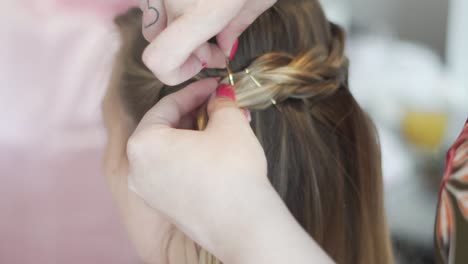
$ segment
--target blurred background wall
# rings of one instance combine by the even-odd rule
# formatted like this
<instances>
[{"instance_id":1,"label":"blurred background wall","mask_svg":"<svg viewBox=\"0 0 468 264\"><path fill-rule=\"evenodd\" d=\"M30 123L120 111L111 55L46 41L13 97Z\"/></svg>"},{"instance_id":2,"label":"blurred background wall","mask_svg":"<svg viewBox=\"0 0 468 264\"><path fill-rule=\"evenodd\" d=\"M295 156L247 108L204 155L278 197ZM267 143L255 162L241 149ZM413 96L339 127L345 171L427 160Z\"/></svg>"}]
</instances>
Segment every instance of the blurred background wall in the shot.
<instances>
[{"instance_id":1,"label":"blurred background wall","mask_svg":"<svg viewBox=\"0 0 468 264\"><path fill-rule=\"evenodd\" d=\"M384 29L390 30L389 26L400 38L421 43L425 43L443 57L445 54L449 0L349 0L352 7L353 19L359 26L371 28L372 30L377 31Z\"/></svg>"}]
</instances>

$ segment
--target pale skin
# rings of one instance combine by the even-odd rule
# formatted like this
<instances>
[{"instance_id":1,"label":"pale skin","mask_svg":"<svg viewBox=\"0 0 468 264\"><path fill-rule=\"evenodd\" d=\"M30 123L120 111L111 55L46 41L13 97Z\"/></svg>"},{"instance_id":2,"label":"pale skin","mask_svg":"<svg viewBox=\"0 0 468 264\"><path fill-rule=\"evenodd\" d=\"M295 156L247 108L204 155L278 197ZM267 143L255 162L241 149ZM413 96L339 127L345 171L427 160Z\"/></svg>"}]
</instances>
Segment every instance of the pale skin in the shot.
<instances>
[{"instance_id":1,"label":"pale skin","mask_svg":"<svg viewBox=\"0 0 468 264\"><path fill-rule=\"evenodd\" d=\"M218 85L215 79L206 79L192 84L180 91L164 98L148 112L138 125L133 122L123 108L115 84L119 76L114 76L103 103L103 110L108 136L105 160L106 177L130 238L142 259L147 263L199 263L195 242L212 253L225 263L332 263L329 258L294 219L269 182L267 176L266 157L244 114L233 101L227 98L213 96ZM208 100L209 123L205 131L194 131L189 124L195 110ZM182 4L203 6L214 1L173 1L170 6L176 10L185 10ZM144 18L144 31L158 24ZM165 28L161 27L149 49L154 48L157 36L163 35ZM168 38L162 43L182 42L179 37L172 40ZM160 9L159 19L170 14ZM222 15L223 5L214 5ZM215 35L223 30L208 30ZM217 0L217 3L237 1ZM234 21L230 16L222 21ZM241 6L248 5L245 0ZM181 7L174 4L181 3Z\"/></svg>"},{"instance_id":2,"label":"pale skin","mask_svg":"<svg viewBox=\"0 0 468 264\"><path fill-rule=\"evenodd\" d=\"M236 40L247 27L262 13L275 4L276 0L172 0L168 1L158 0L140 0L140 7L143 11L143 33L146 39L151 43L145 51L143 57L144 62L152 71L158 79L167 84L172 85L179 84L189 79L201 71L205 64L211 68L225 68L225 57L229 56ZM210 44L206 41L215 36L219 45Z\"/></svg>"}]
</instances>

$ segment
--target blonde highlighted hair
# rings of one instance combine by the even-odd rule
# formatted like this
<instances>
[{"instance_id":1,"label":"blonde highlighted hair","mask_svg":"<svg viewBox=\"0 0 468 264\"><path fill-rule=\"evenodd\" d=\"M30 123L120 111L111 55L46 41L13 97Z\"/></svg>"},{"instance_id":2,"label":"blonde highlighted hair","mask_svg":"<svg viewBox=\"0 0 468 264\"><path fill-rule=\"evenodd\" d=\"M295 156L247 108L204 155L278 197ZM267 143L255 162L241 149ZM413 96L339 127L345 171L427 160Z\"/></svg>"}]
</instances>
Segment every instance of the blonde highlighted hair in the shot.
<instances>
[{"instance_id":1,"label":"blonde highlighted hair","mask_svg":"<svg viewBox=\"0 0 468 264\"><path fill-rule=\"evenodd\" d=\"M337 263L393 263L390 243L383 205L383 192L379 143L373 124L355 100L348 87L348 60L344 54L345 34L341 28L327 20L317 0L279 0L273 7L262 15L241 35L238 52L231 64L236 82L236 94L239 106L249 108L252 112L252 127L264 149L268 160L268 176L272 184L298 222ZM155 78L142 62L141 56L147 44L141 34L141 11L134 9L115 19L120 29L123 43L120 54L120 62L123 66L119 90L127 111L137 123L149 109L164 96L184 87L187 83L174 87L168 87ZM207 77L220 77L226 81L227 71L208 69L199 74L194 80ZM200 264L220 263L215 257L201 249Z\"/></svg>"}]
</instances>

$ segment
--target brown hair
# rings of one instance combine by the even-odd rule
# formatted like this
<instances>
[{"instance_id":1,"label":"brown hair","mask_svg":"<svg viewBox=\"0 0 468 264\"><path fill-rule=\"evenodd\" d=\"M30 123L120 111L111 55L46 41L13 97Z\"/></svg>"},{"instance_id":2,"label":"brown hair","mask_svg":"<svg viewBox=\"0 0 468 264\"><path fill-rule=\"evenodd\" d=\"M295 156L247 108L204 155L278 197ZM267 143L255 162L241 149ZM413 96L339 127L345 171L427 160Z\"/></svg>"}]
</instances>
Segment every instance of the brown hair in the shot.
<instances>
[{"instance_id":1,"label":"brown hair","mask_svg":"<svg viewBox=\"0 0 468 264\"><path fill-rule=\"evenodd\" d=\"M355 100L348 87L348 61L344 54L345 36L341 28L327 20L317 0L279 0L274 7L263 14L241 35L239 50L231 65L235 73L237 98L240 106L252 110L252 127L265 150L268 162L268 176L272 184L302 227L313 237L337 263L392 263L391 249L384 211L380 154L377 135L371 122ZM162 97L185 86L169 87L158 81L143 64L141 56L147 44L140 31L141 21L141 11L134 9L115 19L121 30L123 41L120 56L123 67L119 89L128 113L138 122L149 109ZM226 70L206 70L194 79L210 76L226 77ZM247 68L261 85L257 86L243 69Z\"/></svg>"}]
</instances>

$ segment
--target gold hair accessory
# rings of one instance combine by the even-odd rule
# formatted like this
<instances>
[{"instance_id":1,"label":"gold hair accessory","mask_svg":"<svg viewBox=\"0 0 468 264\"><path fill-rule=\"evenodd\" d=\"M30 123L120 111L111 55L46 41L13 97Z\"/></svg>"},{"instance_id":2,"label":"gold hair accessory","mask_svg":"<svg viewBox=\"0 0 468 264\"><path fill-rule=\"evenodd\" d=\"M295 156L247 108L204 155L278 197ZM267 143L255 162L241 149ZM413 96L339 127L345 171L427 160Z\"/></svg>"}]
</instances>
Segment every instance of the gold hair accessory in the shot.
<instances>
[{"instance_id":1,"label":"gold hair accessory","mask_svg":"<svg viewBox=\"0 0 468 264\"><path fill-rule=\"evenodd\" d=\"M226 68L228 73L228 77L230 85L234 87L235 83L234 81L234 77L232 71L230 67L230 62L228 58L226 58Z\"/></svg>"},{"instance_id":2,"label":"gold hair accessory","mask_svg":"<svg viewBox=\"0 0 468 264\"><path fill-rule=\"evenodd\" d=\"M254 82L257 87L261 88L262 86L256 78L251 74L249 69L247 68L246 67L245 72L253 82ZM271 98L271 103L275 106L277 106L277 103L275 99Z\"/></svg>"}]
</instances>

